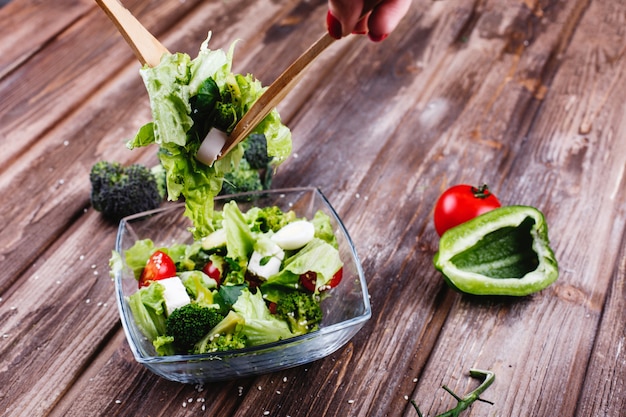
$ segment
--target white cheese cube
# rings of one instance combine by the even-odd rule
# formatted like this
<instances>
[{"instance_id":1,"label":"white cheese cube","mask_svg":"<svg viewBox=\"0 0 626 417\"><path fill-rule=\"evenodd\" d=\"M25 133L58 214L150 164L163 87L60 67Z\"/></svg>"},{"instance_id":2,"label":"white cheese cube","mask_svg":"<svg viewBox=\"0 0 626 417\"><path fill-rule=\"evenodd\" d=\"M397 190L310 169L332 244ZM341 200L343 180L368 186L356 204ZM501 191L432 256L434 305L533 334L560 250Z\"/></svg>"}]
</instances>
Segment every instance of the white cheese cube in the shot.
<instances>
[{"instance_id":1,"label":"white cheese cube","mask_svg":"<svg viewBox=\"0 0 626 417\"><path fill-rule=\"evenodd\" d=\"M313 240L315 232L314 225L308 221L304 220L299 220L287 224L275 233L275 234L270 238L284 250L291 250L300 249L312 240Z\"/></svg>"},{"instance_id":2,"label":"white cheese cube","mask_svg":"<svg viewBox=\"0 0 626 417\"><path fill-rule=\"evenodd\" d=\"M255 250L251 256L248 265L248 270L260 278L265 280L271 276L276 274L280 271L280 267L284 258L284 251L277 245L273 245L268 252L263 254Z\"/></svg>"},{"instance_id":3,"label":"white cheese cube","mask_svg":"<svg viewBox=\"0 0 626 417\"><path fill-rule=\"evenodd\" d=\"M209 166L213 164L220 155L223 148L227 140L227 134L213 127L202 142L197 152L196 157L197 160Z\"/></svg>"},{"instance_id":4,"label":"white cheese cube","mask_svg":"<svg viewBox=\"0 0 626 417\"><path fill-rule=\"evenodd\" d=\"M178 277L169 278L156 281L165 287L164 296L166 307L168 317L175 309L183 306L189 304L191 300L180 278Z\"/></svg>"}]
</instances>

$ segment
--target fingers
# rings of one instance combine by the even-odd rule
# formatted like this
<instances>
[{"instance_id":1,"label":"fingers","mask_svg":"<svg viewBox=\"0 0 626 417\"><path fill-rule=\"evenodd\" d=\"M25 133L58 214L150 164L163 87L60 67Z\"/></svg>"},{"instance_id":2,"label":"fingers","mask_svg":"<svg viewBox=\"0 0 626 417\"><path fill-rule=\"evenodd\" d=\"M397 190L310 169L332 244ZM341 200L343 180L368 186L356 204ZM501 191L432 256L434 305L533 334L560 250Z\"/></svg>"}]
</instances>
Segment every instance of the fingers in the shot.
<instances>
[{"instance_id":1,"label":"fingers","mask_svg":"<svg viewBox=\"0 0 626 417\"><path fill-rule=\"evenodd\" d=\"M368 34L371 40L377 42L381 41L387 37L397 26L402 18L407 13L412 0L375 0L379 3L372 11L362 18L361 16L364 6L368 7L372 0L329 0L329 10L327 16L327 25L329 34L336 39L338 39L351 33L362 34Z\"/></svg>"},{"instance_id":2,"label":"fingers","mask_svg":"<svg viewBox=\"0 0 626 417\"><path fill-rule=\"evenodd\" d=\"M379 4L372 12L368 20L369 38L374 41L380 41L387 37L398 25L401 20L407 13L411 3L411 0L388 0Z\"/></svg>"},{"instance_id":3,"label":"fingers","mask_svg":"<svg viewBox=\"0 0 626 417\"><path fill-rule=\"evenodd\" d=\"M329 11L327 17L327 24L330 35L337 39L346 36L354 31L359 22L362 9L364 4L363 0L329 0Z\"/></svg>"}]
</instances>

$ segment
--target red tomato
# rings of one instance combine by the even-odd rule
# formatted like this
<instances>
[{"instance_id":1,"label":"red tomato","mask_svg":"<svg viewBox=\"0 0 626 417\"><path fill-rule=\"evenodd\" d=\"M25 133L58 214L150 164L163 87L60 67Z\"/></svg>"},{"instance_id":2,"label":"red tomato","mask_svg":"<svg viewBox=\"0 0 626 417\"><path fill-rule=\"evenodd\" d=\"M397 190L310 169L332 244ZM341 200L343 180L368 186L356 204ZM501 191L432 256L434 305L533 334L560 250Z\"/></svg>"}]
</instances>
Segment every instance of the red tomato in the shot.
<instances>
[{"instance_id":1,"label":"red tomato","mask_svg":"<svg viewBox=\"0 0 626 417\"><path fill-rule=\"evenodd\" d=\"M315 292L316 288L317 278L317 274L311 270L300 276L300 282L302 286L306 289L311 292ZM341 282L343 274L343 268L340 268L333 276L329 281L326 288L319 288L322 290L333 288L337 286Z\"/></svg>"},{"instance_id":2,"label":"red tomato","mask_svg":"<svg viewBox=\"0 0 626 417\"><path fill-rule=\"evenodd\" d=\"M169 278L176 276L176 268L174 262L168 255L158 249L157 251L152 254L143 270L138 284L140 288L148 285L153 281Z\"/></svg>"},{"instance_id":3,"label":"red tomato","mask_svg":"<svg viewBox=\"0 0 626 417\"><path fill-rule=\"evenodd\" d=\"M273 302L269 302L268 304L268 308L271 314L276 314L277 310L277 304Z\"/></svg>"},{"instance_id":4,"label":"red tomato","mask_svg":"<svg viewBox=\"0 0 626 417\"><path fill-rule=\"evenodd\" d=\"M221 273L219 269L214 265L212 261L209 261L204 267L202 270L205 274L214 279L218 284L219 285L221 281Z\"/></svg>"},{"instance_id":5,"label":"red tomato","mask_svg":"<svg viewBox=\"0 0 626 417\"><path fill-rule=\"evenodd\" d=\"M309 271L305 273L300 275L300 282L303 287L307 290L311 292L314 292L316 288L317 275L314 271Z\"/></svg>"},{"instance_id":6,"label":"red tomato","mask_svg":"<svg viewBox=\"0 0 626 417\"><path fill-rule=\"evenodd\" d=\"M434 222L437 233L441 236L445 231L493 209L502 207L496 196L491 193L486 185L479 187L475 187L463 184L464 185L455 185L444 192L437 201L434 212Z\"/></svg>"},{"instance_id":7,"label":"red tomato","mask_svg":"<svg viewBox=\"0 0 626 417\"><path fill-rule=\"evenodd\" d=\"M332 288L336 287L341 281L343 276L343 267L342 267L335 273L329 282L328 286L329 285Z\"/></svg>"}]
</instances>

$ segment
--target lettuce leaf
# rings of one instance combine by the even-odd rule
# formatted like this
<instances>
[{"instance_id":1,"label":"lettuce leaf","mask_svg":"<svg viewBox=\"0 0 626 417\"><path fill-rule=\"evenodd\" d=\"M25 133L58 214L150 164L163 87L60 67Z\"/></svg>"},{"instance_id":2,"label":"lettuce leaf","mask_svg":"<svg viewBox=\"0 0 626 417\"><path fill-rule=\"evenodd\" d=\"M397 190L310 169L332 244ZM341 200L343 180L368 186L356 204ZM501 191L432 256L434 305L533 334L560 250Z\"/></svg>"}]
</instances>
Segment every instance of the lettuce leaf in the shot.
<instances>
[{"instance_id":1,"label":"lettuce leaf","mask_svg":"<svg viewBox=\"0 0 626 417\"><path fill-rule=\"evenodd\" d=\"M164 287L156 281L147 287L143 287L128 297L127 301L132 313L134 320L141 331L148 339L152 341L166 333L166 322L164 292Z\"/></svg>"},{"instance_id":2,"label":"lettuce leaf","mask_svg":"<svg viewBox=\"0 0 626 417\"><path fill-rule=\"evenodd\" d=\"M250 345L259 345L293 337L294 335L285 321L278 318L270 312L266 304L260 291L253 293L246 288L241 293L237 300L232 306L233 310L241 315L245 321L241 330L241 334L245 335Z\"/></svg>"},{"instance_id":3,"label":"lettuce leaf","mask_svg":"<svg viewBox=\"0 0 626 417\"><path fill-rule=\"evenodd\" d=\"M185 214L193 223L192 231L196 240L215 231L211 220L214 207L214 199L221 191L224 175L238 165L243 155L241 145L210 166L197 161L195 157L202 141L194 131L190 99L198 94L199 89L207 78L212 78L224 96L232 97L239 118L245 113L266 89L251 75L232 74L232 59L235 43L231 44L228 52L208 49L209 38L204 41L196 58L192 60L186 53L165 54L157 67L144 67L139 71L149 94L153 120L140 128L135 137L126 144L129 149L155 144L159 146L158 156L166 172L166 182L169 200L176 201L182 196L185 200ZM251 133L264 134L267 140L268 153L275 166L283 162L291 153L292 143L290 130L282 124L278 113L275 108Z\"/></svg>"}]
</instances>

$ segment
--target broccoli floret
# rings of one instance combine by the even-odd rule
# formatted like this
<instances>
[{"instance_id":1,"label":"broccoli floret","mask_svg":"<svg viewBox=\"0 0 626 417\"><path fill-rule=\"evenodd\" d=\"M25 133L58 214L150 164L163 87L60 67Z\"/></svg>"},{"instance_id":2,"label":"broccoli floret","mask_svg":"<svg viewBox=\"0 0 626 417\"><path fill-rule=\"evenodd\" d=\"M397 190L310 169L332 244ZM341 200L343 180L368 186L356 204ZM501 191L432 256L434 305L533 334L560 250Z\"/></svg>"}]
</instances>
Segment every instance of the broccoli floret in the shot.
<instances>
[{"instance_id":1,"label":"broccoli floret","mask_svg":"<svg viewBox=\"0 0 626 417\"><path fill-rule=\"evenodd\" d=\"M243 158L236 169L225 174L221 192L221 194L226 195L252 191L257 191L265 189L261 178L259 170L251 168L248 162Z\"/></svg>"},{"instance_id":2,"label":"broccoli floret","mask_svg":"<svg viewBox=\"0 0 626 417\"><path fill-rule=\"evenodd\" d=\"M216 309L202 306L196 303L191 303L175 309L168 317L166 321L166 335L173 337L173 343L177 351L184 353L189 353L193 351L194 345L198 342L223 320L224 316Z\"/></svg>"},{"instance_id":3,"label":"broccoli floret","mask_svg":"<svg viewBox=\"0 0 626 417\"><path fill-rule=\"evenodd\" d=\"M276 314L287 322L292 332L297 335L305 334L318 329L322 319L322 310L316 295L307 293L300 291L294 291L278 299L276 307Z\"/></svg>"},{"instance_id":4,"label":"broccoli floret","mask_svg":"<svg viewBox=\"0 0 626 417\"><path fill-rule=\"evenodd\" d=\"M246 337L238 333L245 321L242 316L233 311L231 311L199 341L193 346L193 353L199 354L243 348L247 345Z\"/></svg>"},{"instance_id":5,"label":"broccoli floret","mask_svg":"<svg viewBox=\"0 0 626 417\"><path fill-rule=\"evenodd\" d=\"M248 211L246 215L250 223L252 231L257 232L266 233L271 230L271 231L276 232L286 225L290 222L296 220L296 214L292 210L283 212L278 206L269 206L261 208L254 207Z\"/></svg>"},{"instance_id":6,"label":"broccoli floret","mask_svg":"<svg viewBox=\"0 0 626 417\"><path fill-rule=\"evenodd\" d=\"M266 190L270 188L273 174L272 158L269 157L267 151L267 140L263 134L251 134L241 143L244 151L243 156L238 166L231 171L225 174L221 192L220 195L227 195L245 192Z\"/></svg>"},{"instance_id":7,"label":"broccoli floret","mask_svg":"<svg viewBox=\"0 0 626 417\"><path fill-rule=\"evenodd\" d=\"M247 339L245 336L237 334L229 334L231 333L223 335L219 334L214 336L206 346L204 353L209 353L241 349L245 348L247 345Z\"/></svg>"},{"instance_id":8,"label":"broccoli floret","mask_svg":"<svg viewBox=\"0 0 626 417\"><path fill-rule=\"evenodd\" d=\"M106 218L117 221L126 216L148 210L158 208L165 199L164 172L157 168L151 169L139 164L124 166L116 162L99 161L93 165L90 174L90 180L92 187L90 198L94 209L101 212Z\"/></svg>"},{"instance_id":9,"label":"broccoli floret","mask_svg":"<svg viewBox=\"0 0 626 417\"><path fill-rule=\"evenodd\" d=\"M244 154L243 156L247 161L252 169L267 169L272 159L268 156L266 137L262 134L250 134L242 143L244 150Z\"/></svg>"}]
</instances>

